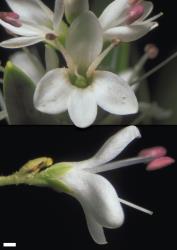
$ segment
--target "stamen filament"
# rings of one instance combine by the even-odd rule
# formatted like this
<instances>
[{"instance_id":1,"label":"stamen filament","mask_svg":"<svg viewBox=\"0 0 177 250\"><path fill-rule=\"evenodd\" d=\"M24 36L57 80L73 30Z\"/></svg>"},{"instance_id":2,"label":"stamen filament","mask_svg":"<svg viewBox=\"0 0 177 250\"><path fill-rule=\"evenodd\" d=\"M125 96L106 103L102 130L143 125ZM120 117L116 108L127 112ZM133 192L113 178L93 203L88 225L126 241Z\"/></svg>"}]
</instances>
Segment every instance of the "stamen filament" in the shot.
<instances>
[{"instance_id":1,"label":"stamen filament","mask_svg":"<svg viewBox=\"0 0 177 250\"><path fill-rule=\"evenodd\" d=\"M120 198L119 199L121 203L133 208L140 211L148 214L151 215L153 214L153 211L151 211L142 207L137 205L133 203Z\"/></svg>"},{"instance_id":2,"label":"stamen filament","mask_svg":"<svg viewBox=\"0 0 177 250\"><path fill-rule=\"evenodd\" d=\"M94 173L99 173L113 170L125 167L131 166L137 164L144 164L142 163L146 164L150 162L154 159L156 158L154 157L133 157L135 158L131 158L123 160L113 162L99 166L92 168L91 168L87 171Z\"/></svg>"},{"instance_id":3,"label":"stamen filament","mask_svg":"<svg viewBox=\"0 0 177 250\"><path fill-rule=\"evenodd\" d=\"M160 12L160 13L156 15L151 18L148 19L142 22L146 23L149 22L147 23L155 21L157 19L163 15L163 12Z\"/></svg>"},{"instance_id":4,"label":"stamen filament","mask_svg":"<svg viewBox=\"0 0 177 250\"><path fill-rule=\"evenodd\" d=\"M59 49L66 61L68 68L73 72L77 71L76 70L76 66L73 61L73 60L67 51L62 44L61 44L58 40L57 45Z\"/></svg>"},{"instance_id":5,"label":"stamen filament","mask_svg":"<svg viewBox=\"0 0 177 250\"><path fill-rule=\"evenodd\" d=\"M177 52L175 52L175 53L168 57L168 58L158 65L151 70L149 71L139 78L131 83L133 86L133 84L141 82L152 75L159 70L169 63L171 61L177 57Z\"/></svg>"},{"instance_id":6,"label":"stamen filament","mask_svg":"<svg viewBox=\"0 0 177 250\"><path fill-rule=\"evenodd\" d=\"M87 71L87 76L88 78L91 77L96 68L98 67L103 60L113 48L119 44L121 42L118 40L116 40L112 42L93 62L89 67Z\"/></svg>"}]
</instances>

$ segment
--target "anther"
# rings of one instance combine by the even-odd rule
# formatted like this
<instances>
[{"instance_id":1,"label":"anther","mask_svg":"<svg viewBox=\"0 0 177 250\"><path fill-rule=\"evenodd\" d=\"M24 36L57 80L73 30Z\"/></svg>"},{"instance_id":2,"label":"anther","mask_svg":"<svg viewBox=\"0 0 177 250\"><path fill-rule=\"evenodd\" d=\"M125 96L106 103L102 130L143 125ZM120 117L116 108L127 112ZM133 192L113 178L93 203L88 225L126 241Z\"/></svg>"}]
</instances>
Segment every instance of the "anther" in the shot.
<instances>
[{"instance_id":1,"label":"anther","mask_svg":"<svg viewBox=\"0 0 177 250\"><path fill-rule=\"evenodd\" d=\"M149 59L154 59L158 56L159 52L159 50L157 46L153 44L147 44L145 47L145 52L147 55Z\"/></svg>"},{"instance_id":2,"label":"anther","mask_svg":"<svg viewBox=\"0 0 177 250\"><path fill-rule=\"evenodd\" d=\"M157 158L165 156L167 153L167 152L166 148L159 146L158 147L154 147L146 149L141 150L138 155L139 156L144 157L148 157Z\"/></svg>"},{"instance_id":3,"label":"anther","mask_svg":"<svg viewBox=\"0 0 177 250\"><path fill-rule=\"evenodd\" d=\"M3 21L8 23L16 27L21 27L22 25L21 20L20 22L20 17L17 13L13 12L0 12L0 19L4 20Z\"/></svg>"},{"instance_id":4,"label":"anther","mask_svg":"<svg viewBox=\"0 0 177 250\"><path fill-rule=\"evenodd\" d=\"M146 170L151 171L152 171L164 168L176 162L175 161L173 158L166 156L165 157L161 157L150 162L147 166Z\"/></svg>"},{"instance_id":5,"label":"anther","mask_svg":"<svg viewBox=\"0 0 177 250\"><path fill-rule=\"evenodd\" d=\"M134 4L136 5L132 5L128 11L127 22L127 24L130 24L134 22L140 18L144 13L144 6L140 4Z\"/></svg>"},{"instance_id":6,"label":"anther","mask_svg":"<svg viewBox=\"0 0 177 250\"><path fill-rule=\"evenodd\" d=\"M56 35L52 33L50 33L46 34L46 38L45 36L46 40L51 40L52 41L56 39L58 37Z\"/></svg>"}]
</instances>

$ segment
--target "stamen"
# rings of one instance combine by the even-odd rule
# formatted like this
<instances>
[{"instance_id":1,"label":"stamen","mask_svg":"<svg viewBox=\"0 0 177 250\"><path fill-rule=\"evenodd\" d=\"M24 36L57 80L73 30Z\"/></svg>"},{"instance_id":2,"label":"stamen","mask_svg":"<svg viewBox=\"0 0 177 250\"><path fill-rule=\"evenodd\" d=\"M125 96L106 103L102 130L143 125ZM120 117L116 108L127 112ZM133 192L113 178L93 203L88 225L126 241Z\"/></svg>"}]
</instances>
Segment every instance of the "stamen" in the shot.
<instances>
[{"instance_id":1,"label":"stamen","mask_svg":"<svg viewBox=\"0 0 177 250\"><path fill-rule=\"evenodd\" d=\"M46 39L47 40L53 41L58 37L56 35L52 33L48 33L48 35L47 33L45 37Z\"/></svg>"},{"instance_id":2,"label":"stamen","mask_svg":"<svg viewBox=\"0 0 177 250\"><path fill-rule=\"evenodd\" d=\"M157 45L151 44L147 44L145 47L145 53L140 59L133 69L132 75L129 83L130 85L134 84L134 80L138 77L137 76L144 66L145 64L148 60L149 59L154 59L158 56L159 50L156 46Z\"/></svg>"},{"instance_id":3,"label":"stamen","mask_svg":"<svg viewBox=\"0 0 177 250\"><path fill-rule=\"evenodd\" d=\"M129 9L128 14L127 20L127 24L131 24L138 20L144 13L145 9L144 11L144 6L140 4L136 4L134 5Z\"/></svg>"},{"instance_id":4,"label":"stamen","mask_svg":"<svg viewBox=\"0 0 177 250\"><path fill-rule=\"evenodd\" d=\"M143 81L147 78L149 77L162 68L170 62L177 57L177 52L176 52L170 56L161 63L145 74L138 79L134 81L131 83L132 85L136 83L142 82Z\"/></svg>"},{"instance_id":5,"label":"stamen","mask_svg":"<svg viewBox=\"0 0 177 250\"><path fill-rule=\"evenodd\" d=\"M151 18L150 18L143 22L147 22L145 23L149 22L153 22L154 21L163 15L163 12L160 12L160 13L156 15Z\"/></svg>"},{"instance_id":6,"label":"stamen","mask_svg":"<svg viewBox=\"0 0 177 250\"><path fill-rule=\"evenodd\" d=\"M119 199L121 203L133 208L140 211L148 214L151 215L153 214L153 212L149 210L135 204L128 201L124 200L120 198Z\"/></svg>"},{"instance_id":7,"label":"stamen","mask_svg":"<svg viewBox=\"0 0 177 250\"><path fill-rule=\"evenodd\" d=\"M98 67L103 60L108 54L112 49L120 43L120 40L116 39L114 39L110 45L101 53L89 67L86 74L88 78L91 77L96 68Z\"/></svg>"},{"instance_id":8,"label":"stamen","mask_svg":"<svg viewBox=\"0 0 177 250\"><path fill-rule=\"evenodd\" d=\"M147 55L149 59L155 59L157 57L159 53L159 49L153 44L147 44L145 47L145 52Z\"/></svg>"},{"instance_id":9,"label":"stamen","mask_svg":"<svg viewBox=\"0 0 177 250\"><path fill-rule=\"evenodd\" d=\"M87 171L94 173L98 173L105 172L117 169L134 165L142 164L146 164L152 162L155 158L151 156L147 156L149 157L136 157L123 160L121 160L105 164L100 166L95 166L97 167L87 169Z\"/></svg>"},{"instance_id":10,"label":"stamen","mask_svg":"<svg viewBox=\"0 0 177 250\"><path fill-rule=\"evenodd\" d=\"M0 19L1 19L6 22L16 27L21 27L22 25L21 20L20 22L20 17L17 13L13 12L0 12Z\"/></svg>"},{"instance_id":11,"label":"stamen","mask_svg":"<svg viewBox=\"0 0 177 250\"><path fill-rule=\"evenodd\" d=\"M165 156L167 153L167 152L166 148L160 146L158 147L154 147L146 149L141 150L138 155L142 157L152 157L157 158Z\"/></svg>"},{"instance_id":12,"label":"stamen","mask_svg":"<svg viewBox=\"0 0 177 250\"><path fill-rule=\"evenodd\" d=\"M161 157L157 159L154 160L148 164L146 170L151 171L152 171L164 168L176 162L175 161L173 158L167 156L165 157Z\"/></svg>"}]
</instances>

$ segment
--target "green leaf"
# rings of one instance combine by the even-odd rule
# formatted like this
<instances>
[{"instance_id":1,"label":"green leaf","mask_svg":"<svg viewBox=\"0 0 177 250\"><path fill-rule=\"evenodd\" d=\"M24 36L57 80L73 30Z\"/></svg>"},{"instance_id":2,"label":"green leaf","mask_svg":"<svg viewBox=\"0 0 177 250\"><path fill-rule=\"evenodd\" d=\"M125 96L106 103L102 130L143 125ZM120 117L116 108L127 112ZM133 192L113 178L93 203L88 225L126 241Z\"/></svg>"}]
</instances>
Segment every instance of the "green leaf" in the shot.
<instances>
[{"instance_id":1,"label":"green leaf","mask_svg":"<svg viewBox=\"0 0 177 250\"><path fill-rule=\"evenodd\" d=\"M35 86L31 79L22 71L17 67L10 62L8 62L5 69L4 82L4 97L8 114L9 120L10 125L32 125L37 124L35 125L46 124L61 124L60 116L53 116L44 114L36 110L33 105L33 97L35 89Z\"/></svg>"}]
</instances>

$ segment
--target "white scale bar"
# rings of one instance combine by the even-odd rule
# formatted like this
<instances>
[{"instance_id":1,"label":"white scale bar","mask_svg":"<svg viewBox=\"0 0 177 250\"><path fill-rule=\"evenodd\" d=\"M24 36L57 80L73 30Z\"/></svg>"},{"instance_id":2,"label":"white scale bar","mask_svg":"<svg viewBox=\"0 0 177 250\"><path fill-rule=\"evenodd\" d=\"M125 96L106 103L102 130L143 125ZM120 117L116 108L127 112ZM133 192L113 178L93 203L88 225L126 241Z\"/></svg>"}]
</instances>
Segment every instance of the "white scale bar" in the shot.
<instances>
[{"instance_id":1,"label":"white scale bar","mask_svg":"<svg viewBox=\"0 0 177 250\"><path fill-rule=\"evenodd\" d=\"M3 243L3 247L16 247L16 243Z\"/></svg>"}]
</instances>

